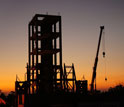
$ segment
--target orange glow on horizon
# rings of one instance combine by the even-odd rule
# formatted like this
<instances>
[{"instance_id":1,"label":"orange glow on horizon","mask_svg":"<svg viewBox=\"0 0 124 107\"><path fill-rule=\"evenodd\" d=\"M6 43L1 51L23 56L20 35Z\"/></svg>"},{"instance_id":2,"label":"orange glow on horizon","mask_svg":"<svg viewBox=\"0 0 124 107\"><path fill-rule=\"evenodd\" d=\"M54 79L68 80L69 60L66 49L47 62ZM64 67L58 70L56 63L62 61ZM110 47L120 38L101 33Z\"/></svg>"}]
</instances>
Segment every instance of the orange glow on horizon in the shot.
<instances>
[{"instance_id":1,"label":"orange glow on horizon","mask_svg":"<svg viewBox=\"0 0 124 107\"><path fill-rule=\"evenodd\" d=\"M97 70L96 81L97 89L103 90L107 90L108 88L113 87L119 84L124 84L124 29L123 31L124 23L123 21L124 17L124 5L123 7L124 1L122 0L115 0L114 2L111 0L108 3L108 0L96 0L92 2L89 0L80 0L79 2L75 1L77 0L69 1L64 0L60 2L59 0L54 4L52 0L48 2L44 0L44 2L40 0L36 4L35 0L31 0L30 4L25 0L25 2L21 1L19 2L16 0L13 3L11 0L7 0L7 2L3 0L1 4L0 10L2 14L1 13L0 27L1 31L0 32L0 52L1 50L0 57L0 90L7 93L15 90L15 84L16 76L17 74L21 82L24 80L26 71L26 64L28 61L28 24L31 19L35 13L46 13L47 10L51 15L57 15L56 10L61 12L62 20L62 54L63 62L67 65L72 65L74 62L75 71L77 80L81 80L84 76L87 81L88 79L88 88L90 87L89 84L91 83L93 68L100 30L99 28L101 25L105 25L105 37L106 59L106 69L105 71L104 60L102 56L102 44L100 48L99 60ZM105 77L109 78L105 81Z\"/></svg>"},{"instance_id":2,"label":"orange glow on horizon","mask_svg":"<svg viewBox=\"0 0 124 107\"><path fill-rule=\"evenodd\" d=\"M97 89L99 90L103 90L101 91L107 90L111 87L113 87L120 84L124 85L124 80L123 75L119 74L121 75L116 76L116 71L115 74L111 74L110 71L107 75L108 80L106 81L105 82L105 77L104 72L103 74L101 70L100 73L98 70L101 68L98 68L97 73L96 81L97 83ZM11 91L15 91L15 79L16 75L12 76L14 77L3 78L5 77L1 78L0 79L2 81L3 81L5 82L0 84L0 88L3 92L7 93ZM77 80L81 80L83 77L84 74L86 80L88 80L88 89L90 89L91 78L92 76L92 71L88 72L90 73L86 72L82 72L85 71L87 71L87 69L84 70L82 67L77 68L79 67L75 65L76 78ZM22 75L20 75L21 78L25 78L24 77L23 73ZM88 69L91 70L93 69ZM119 77L119 81L118 79ZM25 70L26 72L26 69Z\"/></svg>"}]
</instances>

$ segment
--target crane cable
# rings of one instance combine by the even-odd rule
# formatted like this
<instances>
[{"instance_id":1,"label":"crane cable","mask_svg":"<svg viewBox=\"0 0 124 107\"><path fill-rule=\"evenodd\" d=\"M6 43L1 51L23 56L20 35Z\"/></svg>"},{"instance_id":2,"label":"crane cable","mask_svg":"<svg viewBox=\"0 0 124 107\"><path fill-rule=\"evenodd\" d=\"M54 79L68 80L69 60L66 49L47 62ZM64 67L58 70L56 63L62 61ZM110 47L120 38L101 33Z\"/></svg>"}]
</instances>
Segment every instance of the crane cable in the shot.
<instances>
[{"instance_id":1,"label":"crane cable","mask_svg":"<svg viewBox=\"0 0 124 107\"><path fill-rule=\"evenodd\" d=\"M107 81L106 66L106 55L105 51L106 53L105 46L105 30L104 28L102 39L102 45L103 51L102 55L103 53L104 62L105 70L104 68L105 72L105 81Z\"/></svg>"}]
</instances>

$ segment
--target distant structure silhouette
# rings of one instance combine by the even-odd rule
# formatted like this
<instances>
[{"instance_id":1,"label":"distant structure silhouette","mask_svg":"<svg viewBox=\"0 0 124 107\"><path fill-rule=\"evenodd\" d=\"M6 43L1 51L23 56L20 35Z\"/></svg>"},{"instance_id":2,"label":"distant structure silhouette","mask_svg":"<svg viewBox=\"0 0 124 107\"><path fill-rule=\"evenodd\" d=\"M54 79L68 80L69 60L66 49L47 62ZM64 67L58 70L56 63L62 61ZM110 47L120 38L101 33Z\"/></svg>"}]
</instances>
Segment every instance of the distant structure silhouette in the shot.
<instances>
[{"instance_id":1,"label":"distant structure silhouette","mask_svg":"<svg viewBox=\"0 0 124 107\"><path fill-rule=\"evenodd\" d=\"M73 63L72 66L68 66L64 64L64 69L62 66L62 31L61 16L51 15L36 14L33 18L29 23L28 28L28 60L26 77L26 81L20 81L16 80L16 87L15 85L16 93L16 104L17 106L30 107L34 107L37 103L37 105L41 105L40 102L41 99L44 99L44 96L51 96L56 99L55 95L61 95L69 93L84 93L83 91L87 92L87 80L76 81L76 76L74 67ZM82 87L86 87L84 91ZM51 104L50 101L49 104ZM75 84L77 83L78 85ZM77 86L77 91L76 89Z\"/></svg>"}]
</instances>

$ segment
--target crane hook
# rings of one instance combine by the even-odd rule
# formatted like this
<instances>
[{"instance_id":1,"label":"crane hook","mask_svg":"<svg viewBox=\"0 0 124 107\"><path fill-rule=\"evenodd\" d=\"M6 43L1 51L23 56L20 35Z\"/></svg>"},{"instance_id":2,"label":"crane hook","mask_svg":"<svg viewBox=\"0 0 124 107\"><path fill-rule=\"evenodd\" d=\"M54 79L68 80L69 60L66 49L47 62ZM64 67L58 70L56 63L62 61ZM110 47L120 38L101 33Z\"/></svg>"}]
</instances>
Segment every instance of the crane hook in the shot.
<instances>
[{"instance_id":1,"label":"crane hook","mask_svg":"<svg viewBox=\"0 0 124 107\"><path fill-rule=\"evenodd\" d=\"M107 81L107 77L105 77L105 81Z\"/></svg>"},{"instance_id":2,"label":"crane hook","mask_svg":"<svg viewBox=\"0 0 124 107\"><path fill-rule=\"evenodd\" d=\"M103 58L105 58L105 52L103 52Z\"/></svg>"}]
</instances>

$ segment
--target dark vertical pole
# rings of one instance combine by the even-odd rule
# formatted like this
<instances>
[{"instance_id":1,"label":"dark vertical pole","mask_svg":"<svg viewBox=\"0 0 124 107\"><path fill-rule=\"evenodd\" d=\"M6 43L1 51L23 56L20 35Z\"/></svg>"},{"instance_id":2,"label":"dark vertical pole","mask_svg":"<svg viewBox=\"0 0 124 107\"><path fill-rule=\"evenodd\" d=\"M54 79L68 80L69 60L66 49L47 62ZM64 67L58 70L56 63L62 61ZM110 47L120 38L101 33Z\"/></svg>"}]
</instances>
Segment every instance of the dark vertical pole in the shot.
<instances>
[{"instance_id":1,"label":"dark vertical pole","mask_svg":"<svg viewBox=\"0 0 124 107\"><path fill-rule=\"evenodd\" d=\"M32 68L34 68L34 54L32 54ZM32 25L32 38L34 35L34 25ZM34 39L32 39L32 52L34 49ZM32 80L34 80L34 69L32 69ZM34 85L32 85L32 93L34 93ZM34 84L34 81L32 81L32 84Z\"/></svg>"},{"instance_id":2,"label":"dark vertical pole","mask_svg":"<svg viewBox=\"0 0 124 107\"><path fill-rule=\"evenodd\" d=\"M72 89L74 93L74 65L72 63L72 71L73 69L72 74L73 78L72 76L73 85L73 89Z\"/></svg>"},{"instance_id":3,"label":"dark vertical pole","mask_svg":"<svg viewBox=\"0 0 124 107\"><path fill-rule=\"evenodd\" d=\"M64 64L64 79L63 77L64 81L64 91L66 91L66 73L65 62Z\"/></svg>"},{"instance_id":4,"label":"dark vertical pole","mask_svg":"<svg viewBox=\"0 0 124 107\"><path fill-rule=\"evenodd\" d=\"M29 44L28 42L28 47L29 51L28 49L29 59L28 57L29 62L28 60L29 66L29 71L27 71L27 78L28 84L28 86L29 84L28 89L30 95L30 65L31 67L30 58L31 58L30 55L31 54L30 51L30 35L31 37L30 30L30 23L28 26L28 34L29 34L28 38Z\"/></svg>"},{"instance_id":5,"label":"dark vertical pole","mask_svg":"<svg viewBox=\"0 0 124 107\"><path fill-rule=\"evenodd\" d=\"M42 25L40 28L40 36L42 36ZM42 50L41 46L42 48L42 40L40 40L40 44L41 42L40 47ZM41 58L40 61L42 58L42 54L41 56L40 54ZM41 61L41 63L42 63L42 62Z\"/></svg>"},{"instance_id":6,"label":"dark vertical pole","mask_svg":"<svg viewBox=\"0 0 124 107\"><path fill-rule=\"evenodd\" d=\"M38 65L38 25L36 25L36 67ZM38 83L38 69L36 68L36 79ZM38 84L36 87L36 92L38 89Z\"/></svg>"},{"instance_id":7,"label":"dark vertical pole","mask_svg":"<svg viewBox=\"0 0 124 107\"><path fill-rule=\"evenodd\" d=\"M60 78L61 90L62 88L62 77L63 73L62 68L62 32L61 25L62 27L61 22L61 17L60 15L59 24L59 31L60 35L59 40L60 38L59 42L60 50Z\"/></svg>"},{"instance_id":8,"label":"dark vertical pole","mask_svg":"<svg viewBox=\"0 0 124 107\"><path fill-rule=\"evenodd\" d=\"M16 86L17 80L15 83L15 107L18 107L18 102L17 104L18 100L18 95L16 89L17 91Z\"/></svg>"},{"instance_id":9,"label":"dark vertical pole","mask_svg":"<svg viewBox=\"0 0 124 107\"><path fill-rule=\"evenodd\" d=\"M74 92L76 89L76 77L74 65L73 63L73 69L74 81Z\"/></svg>"},{"instance_id":10,"label":"dark vertical pole","mask_svg":"<svg viewBox=\"0 0 124 107\"><path fill-rule=\"evenodd\" d=\"M55 52L54 57L55 69L54 73L54 77L55 81L54 79L55 84L55 88L57 88L57 72L56 74L57 70L57 67L56 69L57 63L57 55L56 57L57 52L56 54ZM54 50L56 50L56 37L54 40ZM56 24L54 24L54 33L56 36Z\"/></svg>"},{"instance_id":11,"label":"dark vertical pole","mask_svg":"<svg viewBox=\"0 0 124 107\"><path fill-rule=\"evenodd\" d=\"M54 40L54 48L56 51L56 37ZM54 58L55 62L55 67L57 65L56 54L55 52L55 60ZM54 24L54 32L56 36L56 24Z\"/></svg>"}]
</instances>

